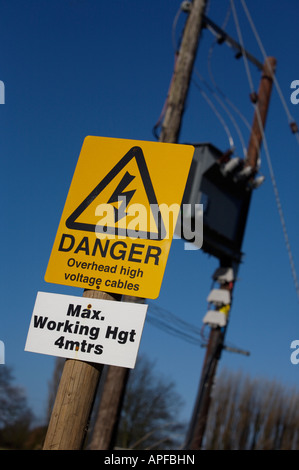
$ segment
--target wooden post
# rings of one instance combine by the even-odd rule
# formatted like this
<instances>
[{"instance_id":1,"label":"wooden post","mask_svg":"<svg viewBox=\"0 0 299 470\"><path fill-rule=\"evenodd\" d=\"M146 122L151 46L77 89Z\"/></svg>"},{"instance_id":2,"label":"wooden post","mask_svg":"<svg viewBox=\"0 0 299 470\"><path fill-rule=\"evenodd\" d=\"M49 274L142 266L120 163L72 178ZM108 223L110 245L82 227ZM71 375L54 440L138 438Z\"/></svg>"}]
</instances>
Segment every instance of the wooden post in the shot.
<instances>
[{"instance_id":1,"label":"wooden post","mask_svg":"<svg viewBox=\"0 0 299 470\"><path fill-rule=\"evenodd\" d=\"M209 408L211 400L211 393L217 369L224 343L227 325L222 332L219 327L211 329L205 358L201 376L201 379L186 442L186 449L191 450L200 450L201 448L207 421ZM268 111L276 62L275 58L268 57L265 61L257 97L257 107L255 111L245 164L251 166L255 173L259 153L262 142L264 128ZM238 266L235 270L236 273Z\"/></svg>"},{"instance_id":2,"label":"wooden post","mask_svg":"<svg viewBox=\"0 0 299 470\"><path fill-rule=\"evenodd\" d=\"M164 120L162 126L161 133L159 139L162 142L174 143L178 142L179 134L186 100L197 50L200 34L202 29L203 17L206 5L206 0L194 0L191 4L191 9L185 27L180 50L177 59L172 82L167 101Z\"/></svg>"},{"instance_id":3,"label":"wooden post","mask_svg":"<svg viewBox=\"0 0 299 470\"><path fill-rule=\"evenodd\" d=\"M102 366L80 361L67 360L63 372L44 444L44 450L50 449L73 450L82 448L97 387L102 370ZM185 103L188 91L199 38L202 27L202 21L206 5L206 0L193 0L186 24L173 78L172 84L169 94L162 128L159 140L163 142L176 143L178 140ZM84 296L105 299L116 300L105 292L91 291L84 291Z\"/></svg>"},{"instance_id":4,"label":"wooden post","mask_svg":"<svg viewBox=\"0 0 299 470\"><path fill-rule=\"evenodd\" d=\"M130 372L130 369L122 367L113 366L109 366L106 377L97 415L96 421L94 427L91 441L88 447L89 450L112 450L114 447L123 401L125 394L126 387Z\"/></svg>"},{"instance_id":5,"label":"wooden post","mask_svg":"<svg viewBox=\"0 0 299 470\"><path fill-rule=\"evenodd\" d=\"M263 130L265 127L268 110L273 83L274 76L276 68L276 59L273 57L267 57L264 64L257 97L257 103L252 125L252 128L248 145L247 156L245 160L245 165L251 166L254 170L256 168L259 152L263 137Z\"/></svg>"},{"instance_id":6,"label":"wooden post","mask_svg":"<svg viewBox=\"0 0 299 470\"><path fill-rule=\"evenodd\" d=\"M184 33L173 76L165 111L165 114L159 139L160 142L176 143L178 140L184 109L185 102L188 91L199 38L202 27L202 20L205 10L206 4L206 0L193 0L188 18L186 22ZM127 372L114 368L108 371L108 379L106 392L102 399L106 400L100 405L97 421L91 443L89 449L110 449L113 436L118 417L116 411L112 398L112 393L116 403L122 400L123 392L127 378Z\"/></svg>"},{"instance_id":7,"label":"wooden post","mask_svg":"<svg viewBox=\"0 0 299 470\"><path fill-rule=\"evenodd\" d=\"M109 366L104 384L93 432L91 441L88 447L89 450L112 450L114 446L117 433L122 406L125 395L126 387L129 377L131 369L115 366ZM145 300L146 299L142 298L124 295L121 301L144 304Z\"/></svg>"},{"instance_id":8,"label":"wooden post","mask_svg":"<svg viewBox=\"0 0 299 470\"><path fill-rule=\"evenodd\" d=\"M43 450L79 450L83 448L85 438L88 428L90 416L101 374L103 369L103 365L70 359L67 359L65 363L48 428L43 448ZM85 290L82 297L112 300L118 300L119 296L115 297L104 292L89 290Z\"/></svg>"},{"instance_id":9,"label":"wooden post","mask_svg":"<svg viewBox=\"0 0 299 470\"><path fill-rule=\"evenodd\" d=\"M211 391L216 373L218 363L223 349L225 333L218 327L211 329L202 371L197 398L196 401L185 445L187 450L200 450L205 429L211 398Z\"/></svg>"}]
</instances>

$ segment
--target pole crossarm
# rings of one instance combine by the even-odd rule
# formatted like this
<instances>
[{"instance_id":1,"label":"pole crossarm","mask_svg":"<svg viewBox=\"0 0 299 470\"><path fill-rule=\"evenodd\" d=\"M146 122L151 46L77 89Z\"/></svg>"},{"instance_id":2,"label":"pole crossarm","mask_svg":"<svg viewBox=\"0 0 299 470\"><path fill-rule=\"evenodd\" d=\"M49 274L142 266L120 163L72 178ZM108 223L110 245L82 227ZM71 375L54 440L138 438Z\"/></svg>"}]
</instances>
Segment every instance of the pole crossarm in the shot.
<instances>
[{"instance_id":1,"label":"pole crossarm","mask_svg":"<svg viewBox=\"0 0 299 470\"><path fill-rule=\"evenodd\" d=\"M255 65L260 71L263 70L263 64L256 58L250 53L246 50L236 41L230 36L222 29L210 19L207 16L203 15L203 23L205 27L218 37L218 42L221 43L225 42L231 46L231 47L237 51L237 56L238 58L245 55L249 61Z\"/></svg>"}]
</instances>

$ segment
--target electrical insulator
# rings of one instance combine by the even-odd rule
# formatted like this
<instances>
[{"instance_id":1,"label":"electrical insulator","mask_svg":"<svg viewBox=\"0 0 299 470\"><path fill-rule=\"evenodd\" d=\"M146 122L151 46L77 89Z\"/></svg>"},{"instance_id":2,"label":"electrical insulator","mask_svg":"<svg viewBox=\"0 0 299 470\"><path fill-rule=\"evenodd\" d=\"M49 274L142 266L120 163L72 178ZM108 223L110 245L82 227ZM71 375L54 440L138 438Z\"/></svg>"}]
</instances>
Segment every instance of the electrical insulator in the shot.
<instances>
[{"instance_id":1,"label":"electrical insulator","mask_svg":"<svg viewBox=\"0 0 299 470\"><path fill-rule=\"evenodd\" d=\"M222 171L224 175L227 175L229 173L230 173L236 169L239 165L241 161L242 160L238 157L236 157L231 159L223 166L223 170Z\"/></svg>"},{"instance_id":2,"label":"electrical insulator","mask_svg":"<svg viewBox=\"0 0 299 470\"><path fill-rule=\"evenodd\" d=\"M251 182L251 187L254 189L256 189L262 185L262 184L265 180L265 176L262 175L254 179L252 183Z\"/></svg>"},{"instance_id":3,"label":"electrical insulator","mask_svg":"<svg viewBox=\"0 0 299 470\"><path fill-rule=\"evenodd\" d=\"M191 2L187 0L185 1L183 1L181 5L181 10L185 12L190 12L191 8Z\"/></svg>"}]
</instances>

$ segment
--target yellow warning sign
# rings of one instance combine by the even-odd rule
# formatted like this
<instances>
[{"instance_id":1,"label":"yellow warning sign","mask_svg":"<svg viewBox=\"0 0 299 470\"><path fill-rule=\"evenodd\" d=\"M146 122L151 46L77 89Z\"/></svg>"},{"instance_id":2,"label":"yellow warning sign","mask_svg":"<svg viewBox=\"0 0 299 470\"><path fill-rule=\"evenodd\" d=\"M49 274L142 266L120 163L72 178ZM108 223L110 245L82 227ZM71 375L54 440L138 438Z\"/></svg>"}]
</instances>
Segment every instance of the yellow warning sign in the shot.
<instances>
[{"instance_id":1,"label":"yellow warning sign","mask_svg":"<svg viewBox=\"0 0 299 470\"><path fill-rule=\"evenodd\" d=\"M148 298L158 298L177 218L195 147L185 145L88 136L84 141L69 191L50 257L45 277L48 282Z\"/></svg>"}]
</instances>

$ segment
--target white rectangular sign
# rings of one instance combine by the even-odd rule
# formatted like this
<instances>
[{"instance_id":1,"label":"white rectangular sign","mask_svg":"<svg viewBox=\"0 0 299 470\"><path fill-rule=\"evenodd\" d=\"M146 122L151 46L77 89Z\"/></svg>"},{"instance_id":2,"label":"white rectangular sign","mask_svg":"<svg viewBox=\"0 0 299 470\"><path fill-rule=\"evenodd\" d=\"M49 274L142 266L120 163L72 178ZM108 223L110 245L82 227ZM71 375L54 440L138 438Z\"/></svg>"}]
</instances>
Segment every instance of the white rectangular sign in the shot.
<instances>
[{"instance_id":1,"label":"white rectangular sign","mask_svg":"<svg viewBox=\"0 0 299 470\"><path fill-rule=\"evenodd\" d=\"M25 351L81 360L130 368L134 368L148 306L144 304L131 303L57 294L38 292L32 316L25 347Z\"/></svg>"}]
</instances>

